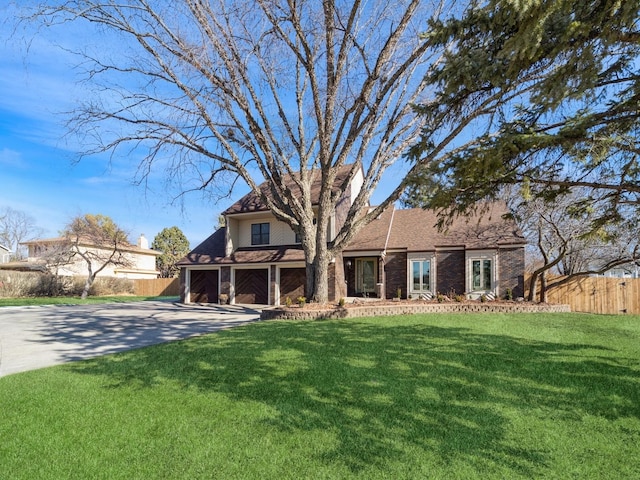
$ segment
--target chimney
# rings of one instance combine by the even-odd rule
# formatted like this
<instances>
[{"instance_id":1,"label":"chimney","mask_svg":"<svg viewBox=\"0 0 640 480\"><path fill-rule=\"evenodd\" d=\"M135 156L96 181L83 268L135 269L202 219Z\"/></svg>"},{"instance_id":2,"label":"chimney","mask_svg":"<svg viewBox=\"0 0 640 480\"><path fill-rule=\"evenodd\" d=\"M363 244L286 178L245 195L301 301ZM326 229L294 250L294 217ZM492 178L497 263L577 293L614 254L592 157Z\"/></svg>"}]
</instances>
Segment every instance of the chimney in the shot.
<instances>
[{"instance_id":1,"label":"chimney","mask_svg":"<svg viewBox=\"0 0 640 480\"><path fill-rule=\"evenodd\" d=\"M148 241L144 235L145 234L141 234L139 238L138 237L137 246L140 248L145 249L149 249L149 245Z\"/></svg>"}]
</instances>

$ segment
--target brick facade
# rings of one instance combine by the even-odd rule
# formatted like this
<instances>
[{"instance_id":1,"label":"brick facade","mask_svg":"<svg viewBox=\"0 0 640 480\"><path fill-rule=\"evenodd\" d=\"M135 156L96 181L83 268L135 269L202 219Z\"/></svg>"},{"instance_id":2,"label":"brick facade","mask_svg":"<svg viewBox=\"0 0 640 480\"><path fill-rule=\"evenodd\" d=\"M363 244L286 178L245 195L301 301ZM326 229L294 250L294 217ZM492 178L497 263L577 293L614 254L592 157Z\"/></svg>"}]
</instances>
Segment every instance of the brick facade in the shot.
<instances>
[{"instance_id":1,"label":"brick facade","mask_svg":"<svg viewBox=\"0 0 640 480\"><path fill-rule=\"evenodd\" d=\"M504 298L508 289L511 289L513 298L524 297L524 279L525 261L524 248L501 248L499 251L498 272L499 280L499 295Z\"/></svg>"},{"instance_id":2,"label":"brick facade","mask_svg":"<svg viewBox=\"0 0 640 480\"><path fill-rule=\"evenodd\" d=\"M460 294L465 293L466 288L465 283L465 273L466 269L465 260L465 250L455 250L453 251L438 251L436 254L436 285L437 293L441 293L447 295L453 293Z\"/></svg>"},{"instance_id":3,"label":"brick facade","mask_svg":"<svg viewBox=\"0 0 640 480\"><path fill-rule=\"evenodd\" d=\"M407 283L407 256L406 252L388 253L385 259L385 288L386 298L390 299L397 297L397 291L400 287L402 294L402 298L407 298L407 293L406 289Z\"/></svg>"}]
</instances>

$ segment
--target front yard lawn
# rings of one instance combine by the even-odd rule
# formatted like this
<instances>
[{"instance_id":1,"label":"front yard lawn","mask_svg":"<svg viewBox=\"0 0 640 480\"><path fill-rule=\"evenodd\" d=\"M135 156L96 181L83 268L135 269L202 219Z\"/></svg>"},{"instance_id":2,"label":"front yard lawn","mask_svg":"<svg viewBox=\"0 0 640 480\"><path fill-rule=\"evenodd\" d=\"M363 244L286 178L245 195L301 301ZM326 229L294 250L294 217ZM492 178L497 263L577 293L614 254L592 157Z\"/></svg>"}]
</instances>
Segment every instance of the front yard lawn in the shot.
<instances>
[{"instance_id":1,"label":"front yard lawn","mask_svg":"<svg viewBox=\"0 0 640 480\"><path fill-rule=\"evenodd\" d=\"M8 298L0 298L0 307L7 306L21 306L56 305L98 304L109 303L120 303L153 300L173 300L177 301L178 297L137 296L129 295L115 295L113 296L90 296L83 300L79 297L71 297L67 296L61 297L30 297Z\"/></svg>"},{"instance_id":2,"label":"front yard lawn","mask_svg":"<svg viewBox=\"0 0 640 480\"><path fill-rule=\"evenodd\" d=\"M517 478L640 479L640 317L573 314L450 315L433 315L309 322L267 321L203 337L0 378L0 470L3 479L127 479L184 478L257 479L346 478L513 479Z\"/></svg>"}]
</instances>

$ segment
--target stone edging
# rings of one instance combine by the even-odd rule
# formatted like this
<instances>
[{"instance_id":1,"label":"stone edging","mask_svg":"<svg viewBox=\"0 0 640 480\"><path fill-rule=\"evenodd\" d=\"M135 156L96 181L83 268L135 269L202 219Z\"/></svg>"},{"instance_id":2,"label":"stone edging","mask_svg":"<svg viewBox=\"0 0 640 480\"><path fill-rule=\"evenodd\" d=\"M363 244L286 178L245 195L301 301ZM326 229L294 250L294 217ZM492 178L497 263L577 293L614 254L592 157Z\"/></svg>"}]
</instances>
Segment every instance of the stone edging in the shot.
<instances>
[{"instance_id":1,"label":"stone edging","mask_svg":"<svg viewBox=\"0 0 640 480\"><path fill-rule=\"evenodd\" d=\"M277 319L298 320L310 320L368 317L402 315L424 313L567 313L571 311L570 306L566 304L540 304L524 303L502 304L480 303L430 303L410 304L406 303L398 305L377 305L373 304L360 306L351 306L347 308L338 308L322 310L288 308L276 307L264 309L261 314L261 320Z\"/></svg>"}]
</instances>

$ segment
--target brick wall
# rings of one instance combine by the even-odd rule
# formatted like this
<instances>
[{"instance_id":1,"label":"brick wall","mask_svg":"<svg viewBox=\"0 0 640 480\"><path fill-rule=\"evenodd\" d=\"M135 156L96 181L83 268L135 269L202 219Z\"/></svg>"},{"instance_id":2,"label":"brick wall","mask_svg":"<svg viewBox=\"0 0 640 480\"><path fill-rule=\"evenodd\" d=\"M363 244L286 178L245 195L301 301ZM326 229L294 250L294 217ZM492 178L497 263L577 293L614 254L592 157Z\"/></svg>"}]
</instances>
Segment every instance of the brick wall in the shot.
<instances>
[{"instance_id":1,"label":"brick wall","mask_svg":"<svg viewBox=\"0 0 640 480\"><path fill-rule=\"evenodd\" d=\"M465 252L462 250L444 251L436 253L437 270L436 289L438 293L448 294L452 291L456 293L461 294L465 292Z\"/></svg>"},{"instance_id":2,"label":"brick wall","mask_svg":"<svg viewBox=\"0 0 640 480\"><path fill-rule=\"evenodd\" d=\"M525 262L524 247L500 249L498 263L499 273L499 292L501 297L505 296L507 289L512 289L513 298L524 297L524 278Z\"/></svg>"},{"instance_id":3,"label":"brick wall","mask_svg":"<svg viewBox=\"0 0 640 480\"><path fill-rule=\"evenodd\" d=\"M374 301L371 304L357 307L341 308L335 308L320 310L291 308L291 309L282 308L264 309L261 314L261 319L312 320L385 316L438 313L462 313L466 314L479 313L566 313L571 311L570 306L565 304L535 304L524 302L517 302L506 304L479 303L446 303L442 304L417 302L402 302L398 305L376 305Z\"/></svg>"},{"instance_id":4,"label":"brick wall","mask_svg":"<svg viewBox=\"0 0 640 480\"><path fill-rule=\"evenodd\" d=\"M389 253L385 259L385 282L386 298L388 299L397 297L397 290L399 286L402 291L402 298L406 298L407 293L406 289L407 281L407 253Z\"/></svg>"},{"instance_id":5,"label":"brick wall","mask_svg":"<svg viewBox=\"0 0 640 480\"><path fill-rule=\"evenodd\" d=\"M231 266L222 266L220 269L220 293L229 295L230 299L231 287Z\"/></svg>"}]
</instances>

